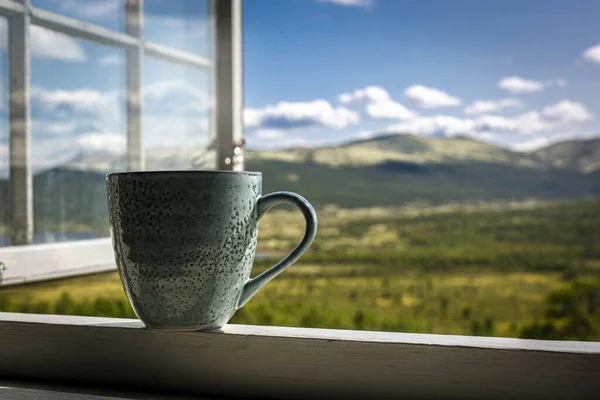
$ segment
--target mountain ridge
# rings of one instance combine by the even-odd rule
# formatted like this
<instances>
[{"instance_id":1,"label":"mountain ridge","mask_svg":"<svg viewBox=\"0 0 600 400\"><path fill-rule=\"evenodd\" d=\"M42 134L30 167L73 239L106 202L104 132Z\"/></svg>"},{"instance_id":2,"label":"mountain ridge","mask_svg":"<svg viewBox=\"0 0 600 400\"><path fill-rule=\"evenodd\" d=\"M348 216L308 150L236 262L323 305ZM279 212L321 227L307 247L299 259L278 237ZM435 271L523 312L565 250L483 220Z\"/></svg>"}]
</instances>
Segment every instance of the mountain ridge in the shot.
<instances>
[{"instance_id":1,"label":"mountain ridge","mask_svg":"<svg viewBox=\"0 0 600 400\"><path fill-rule=\"evenodd\" d=\"M481 162L510 164L536 168L562 168L575 169L584 173L594 172L600 169L600 138L566 140L554 143L533 151L524 152L512 150L464 136L440 138L428 138L408 133L382 133L369 138L349 140L342 143L309 148L303 147L291 147L277 150L261 149L246 149L244 157L248 160L268 160L295 163L309 162L336 167L374 166L391 162L400 162L418 164L460 163ZM198 169L207 168L214 163L215 151L207 151L201 148L180 147L148 149L146 153L146 167L151 170L170 169ZM121 154L79 151L67 162L47 169L61 167L85 171L108 172L125 169L125 157ZM40 174L46 169L34 171Z\"/></svg>"},{"instance_id":2,"label":"mountain ridge","mask_svg":"<svg viewBox=\"0 0 600 400\"><path fill-rule=\"evenodd\" d=\"M246 151L247 157L266 160L296 162L306 162L310 161L332 166L375 165L392 161L420 164L435 163L459 163L477 161L496 163L506 163L539 168L566 166L570 168L577 168L582 172L592 172L600 169L600 138L573 140L558 142L534 151L521 152L508 149L471 138L458 136L450 138L426 138L406 133L377 135L372 138L353 140L337 145L331 145L312 148L289 148L278 150L265 150L251 149ZM583 148L593 147L590 156L582 161L574 160L580 153L575 152L559 151L564 146ZM572 157L561 162L552 162L553 153Z\"/></svg>"}]
</instances>

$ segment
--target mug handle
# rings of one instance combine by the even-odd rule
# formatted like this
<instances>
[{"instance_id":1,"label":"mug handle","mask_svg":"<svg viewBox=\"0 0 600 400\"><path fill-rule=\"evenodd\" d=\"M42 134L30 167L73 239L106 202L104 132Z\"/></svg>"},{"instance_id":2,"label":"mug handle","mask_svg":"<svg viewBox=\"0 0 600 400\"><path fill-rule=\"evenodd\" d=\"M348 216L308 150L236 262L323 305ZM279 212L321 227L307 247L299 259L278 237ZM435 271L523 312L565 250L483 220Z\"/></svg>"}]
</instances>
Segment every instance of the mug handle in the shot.
<instances>
[{"instance_id":1,"label":"mug handle","mask_svg":"<svg viewBox=\"0 0 600 400\"><path fill-rule=\"evenodd\" d=\"M257 211L259 219L269 210L275 205L286 202L295 205L302 213L305 219L306 227L304 235L302 239L299 243L286 257L270 268L254 278L247 280L242 290L237 307L238 309L245 305L253 295L267 283L298 260L309 247L316 235L318 222L315 210L307 200L298 194L291 192L281 191L262 196L257 199Z\"/></svg>"}]
</instances>

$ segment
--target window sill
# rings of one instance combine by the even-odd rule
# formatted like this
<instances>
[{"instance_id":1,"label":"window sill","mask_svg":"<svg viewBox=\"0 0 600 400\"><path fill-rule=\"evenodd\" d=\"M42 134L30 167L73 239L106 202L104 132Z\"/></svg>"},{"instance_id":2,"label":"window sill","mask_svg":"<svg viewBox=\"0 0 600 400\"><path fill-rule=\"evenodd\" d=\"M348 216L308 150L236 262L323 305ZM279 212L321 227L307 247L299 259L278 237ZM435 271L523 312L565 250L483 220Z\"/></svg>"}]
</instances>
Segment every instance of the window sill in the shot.
<instances>
[{"instance_id":1,"label":"window sill","mask_svg":"<svg viewBox=\"0 0 600 400\"><path fill-rule=\"evenodd\" d=\"M111 242L108 238L69 242L41 244L22 246L12 246L0 248L0 261L6 268L0 280L0 286L15 285L83 275L116 270Z\"/></svg>"},{"instance_id":2,"label":"window sill","mask_svg":"<svg viewBox=\"0 0 600 400\"><path fill-rule=\"evenodd\" d=\"M7 379L30 380L192 395L299 399L337 397L354 398L498 398L596 398L600 392L600 343L548 341L477 337L234 325L228 325L220 331L184 333L147 330L136 320L85 317L0 313L0 374Z\"/></svg>"}]
</instances>

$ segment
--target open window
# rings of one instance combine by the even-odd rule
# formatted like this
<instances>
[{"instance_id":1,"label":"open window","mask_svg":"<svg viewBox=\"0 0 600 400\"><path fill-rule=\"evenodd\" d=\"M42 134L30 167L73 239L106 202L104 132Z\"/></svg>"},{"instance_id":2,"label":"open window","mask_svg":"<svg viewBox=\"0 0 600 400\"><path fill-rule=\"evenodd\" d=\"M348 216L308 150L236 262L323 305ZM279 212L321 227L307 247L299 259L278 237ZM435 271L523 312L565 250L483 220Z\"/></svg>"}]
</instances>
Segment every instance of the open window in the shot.
<instances>
[{"instance_id":1,"label":"open window","mask_svg":"<svg viewBox=\"0 0 600 400\"><path fill-rule=\"evenodd\" d=\"M0 68L3 73L1 108L0 149L0 230L1 260L5 266L4 284L104 270L114 268L108 235L104 174L118 170L196 169L242 169L240 75L241 67L239 13L237 2L195 1L162 2L129 0L84 3L41 1L0 1L0 37L2 53ZM34 275L28 268L36 257L46 260L43 267L37 264Z\"/></svg>"}]
</instances>

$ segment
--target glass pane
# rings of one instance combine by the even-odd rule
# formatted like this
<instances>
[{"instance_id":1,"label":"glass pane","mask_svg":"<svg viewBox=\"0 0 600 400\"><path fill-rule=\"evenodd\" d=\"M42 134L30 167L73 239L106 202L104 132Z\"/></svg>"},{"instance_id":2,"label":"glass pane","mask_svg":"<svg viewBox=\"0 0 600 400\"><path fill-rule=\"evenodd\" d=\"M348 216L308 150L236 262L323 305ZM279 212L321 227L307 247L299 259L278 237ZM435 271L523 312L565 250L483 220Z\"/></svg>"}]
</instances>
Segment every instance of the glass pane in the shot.
<instances>
[{"instance_id":1,"label":"glass pane","mask_svg":"<svg viewBox=\"0 0 600 400\"><path fill-rule=\"evenodd\" d=\"M144 39L181 50L204 56L208 55L207 0L146 0L144 4L144 22L143 35Z\"/></svg>"},{"instance_id":2,"label":"glass pane","mask_svg":"<svg viewBox=\"0 0 600 400\"><path fill-rule=\"evenodd\" d=\"M9 194L8 175L9 171L8 148L8 141L9 137L8 126L8 70L6 48L7 50L7 22L5 18L0 17L0 246L5 246L10 244L10 240L9 225L10 221L9 214Z\"/></svg>"},{"instance_id":3,"label":"glass pane","mask_svg":"<svg viewBox=\"0 0 600 400\"><path fill-rule=\"evenodd\" d=\"M63 36L62 40L79 49L86 58L82 61L49 59L34 56L32 62L31 85L32 147L31 151L33 172L34 216L34 242L66 241L107 236L108 231L104 175L108 172L123 169L126 145L125 122L125 75L123 66L118 64L107 64L99 61L106 58L123 59L122 51Z\"/></svg>"},{"instance_id":4,"label":"glass pane","mask_svg":"<svg viewBox=\"0 0 600 400\"><path fill-rule=\"evenodd\" d=\"M50 11L107 28L116 31L124 31L124 18L125 0L31 0L32 5Z\"/></svg>"},{"instance_id":5,"label":"glass pane","mask_svg":"<svg viewBox=\"0 0 600 400\"><path fill-rule=\"evenodd\" d=\"M600 340L600 39L598 32L599 1L559 2L483 2L475 0L447 1L324 1L258 0L244 2L244 93L246 133L250 148L246 153L246 169L263 171L264 191L289 190L302 194L318 208L319 234L306 256L267 286L233 317L235 323L577 340ZM275 261L294 247L305 229L301 214L276 209L266 214L260 224L259 252ZM273 264L258 262L256 273ZM543 3L544 19L538 16Z\"/></svg>"},{"instance_id":6,"label":"glass pane","mask_svg":"<svg viewBox=\"0 0 600 400\"><path fill-rule=\"evenodd\" d=\"M215 169L215 153L206 149L210 140L208 106L208 76L207 71L179 66L147 56L144 61L144 69L143 92L144 96L143 119L143 136L147 170Z\"/></svg>"}]
</instances>

